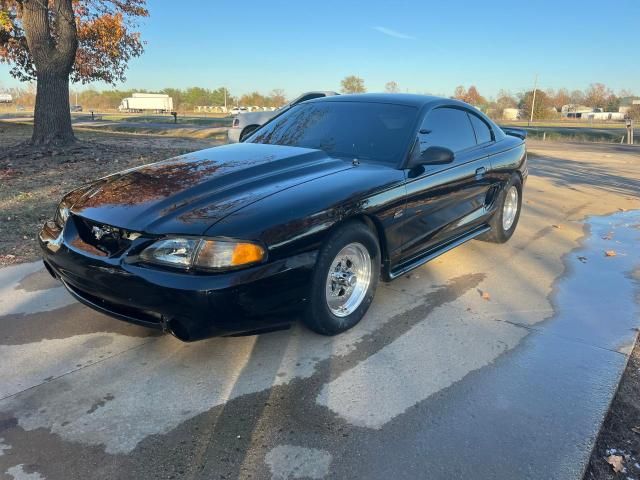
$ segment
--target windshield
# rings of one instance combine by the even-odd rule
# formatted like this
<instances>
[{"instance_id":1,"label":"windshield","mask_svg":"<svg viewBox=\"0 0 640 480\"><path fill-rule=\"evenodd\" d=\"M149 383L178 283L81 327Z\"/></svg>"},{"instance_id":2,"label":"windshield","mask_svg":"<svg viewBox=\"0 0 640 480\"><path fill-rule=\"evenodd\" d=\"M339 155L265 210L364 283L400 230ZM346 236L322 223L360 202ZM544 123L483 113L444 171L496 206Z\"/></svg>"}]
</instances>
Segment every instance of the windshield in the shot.
<instances>
[{"instance_id":1,"label":"windshield","mask_svg":"<svg viewBox=\"0 0 640 480\"><path fill-rule=\"evenodd\" d=\"M417 112L416 108L407 106L390 104L357 102L318 102L296 105L260 129L245 141L249 143L258 143L293 146L323 150L329 155L337 157L357 158L362 161L373 161L397 165L401 155L407 150L410 135Z\"/></svg>"}]
</instances>

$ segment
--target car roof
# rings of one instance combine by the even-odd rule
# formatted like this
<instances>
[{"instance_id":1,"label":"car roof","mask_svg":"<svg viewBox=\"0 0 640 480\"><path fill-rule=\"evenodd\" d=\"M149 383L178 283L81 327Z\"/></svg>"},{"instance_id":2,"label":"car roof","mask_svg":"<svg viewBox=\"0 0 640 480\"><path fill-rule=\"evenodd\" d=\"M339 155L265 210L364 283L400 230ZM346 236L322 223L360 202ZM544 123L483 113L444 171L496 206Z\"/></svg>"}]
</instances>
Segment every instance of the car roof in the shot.
<instances>
[{"instance_id":1,"label":"car roof","mask_svg":"<svg viewBox=\"0 0 640 480\"><path fill-rule=\"evenodd\" d=\"M310 100L304 103L327 102L354 102L377 103L382 103L420 107L424 106L428 104L442 103L466 105L462 102L442 97L426 95L395 93L367 93L363 94L351 94L326 97Z\"/></svg>"}]
</instances>

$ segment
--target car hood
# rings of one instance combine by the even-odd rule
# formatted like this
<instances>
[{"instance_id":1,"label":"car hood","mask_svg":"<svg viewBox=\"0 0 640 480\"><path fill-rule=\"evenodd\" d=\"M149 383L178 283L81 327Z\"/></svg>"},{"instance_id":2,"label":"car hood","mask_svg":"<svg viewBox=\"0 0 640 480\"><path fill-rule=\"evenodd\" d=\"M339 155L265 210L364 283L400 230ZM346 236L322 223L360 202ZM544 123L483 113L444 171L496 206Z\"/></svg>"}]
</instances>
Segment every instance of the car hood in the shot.
<instances>
[{"instance_id":1,"label":"car hood","mask_svg":"<svg viewBox=\"0 0 640 480\"><path fill-rule=\"evenodd\" d=\"M154 234L178 234L201 235L213 224L230 214L278 192L317 178L352 168L349 162L329 157L322 151L295 147L242 143L203 150L145 166L117 173L98 181L78 198L73 198L71 213L94 221L126 229Z\"/></svg>"}]
</instances>

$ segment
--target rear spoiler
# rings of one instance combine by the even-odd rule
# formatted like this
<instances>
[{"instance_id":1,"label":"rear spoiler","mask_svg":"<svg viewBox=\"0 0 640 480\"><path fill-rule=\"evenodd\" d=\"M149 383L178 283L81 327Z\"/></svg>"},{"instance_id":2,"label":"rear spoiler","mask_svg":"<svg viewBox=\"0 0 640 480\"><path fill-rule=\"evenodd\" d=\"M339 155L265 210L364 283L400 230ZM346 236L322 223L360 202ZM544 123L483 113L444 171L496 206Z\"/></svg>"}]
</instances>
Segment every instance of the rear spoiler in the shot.
<instances>
[{"instance_id":1,"label":"rear spoiler","mask_svg":"<svg viewBox=\"0 0 640 480\"><path fill-rule=\"evenodd\" d=\"M517 137L523 140L525 140L527 136L527 131L523 129L519 128L509 127L501 127L501 128L505 134L512 136Z\"/></svg>"}]
</instances>

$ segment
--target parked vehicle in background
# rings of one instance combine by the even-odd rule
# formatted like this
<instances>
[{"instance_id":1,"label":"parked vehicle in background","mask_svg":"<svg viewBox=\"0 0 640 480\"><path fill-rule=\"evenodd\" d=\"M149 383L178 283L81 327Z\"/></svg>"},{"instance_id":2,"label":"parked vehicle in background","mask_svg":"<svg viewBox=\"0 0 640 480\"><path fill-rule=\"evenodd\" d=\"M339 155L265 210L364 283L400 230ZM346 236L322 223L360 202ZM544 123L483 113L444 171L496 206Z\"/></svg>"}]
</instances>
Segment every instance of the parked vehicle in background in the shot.
<instances>
[{"instance_id":1,"label":"parked vehicle in background","mask_svg":"<svg viewBox=\"0 0 640 480\"><path fill-rule=\"evenodd\" d=\"M303 94L279 109L274 109L267 111L257 111L244 113L240 111L232 121L232 126L228 131L228 139L229 143L236 143L245 138L259 127L278 114L289 109L293 106L302 102L312 99L338 95L338 92L328 91L311 91Z\"/></svg>"},{"instance_id":2,"label":"parked vehicle in background","mask_svg":"<svg viewBox=\"0 0 640 480\"><path fill-rule=\"evenodd\" d=\"M71 105L70 110L72 112L82 112L83 110L82 106L80 105Z\"/></svg>"},{"instance_id":3,"label":"parked vehicle in background","mask_svg":"<svg viewBox=\"0 0 640 480\"><path fill-rule=\"evenodd\" d=\"M233 115L239 115L237 114L248 112L248 111L247 107L243 107L235 106L237 107L233 107L230 112Z\"/></svg>"},{"instance_id":4,"label":"parked vehicle in background","mask_svg":"<svg viewBox=\"0 0 640 480\"><path fill-rule=\"evenodd\" d=\"M173 99L169 95L163 94L137 93L133 93L131 97L124 98L118 108L119 111L124 112L130 112L141 113L147 111L151 111L157 113L164 113L173 111Z\"/></svg>"},{"instance_id":5,"label":"parked vehicle in background","mask_svg":"<svg viewBox=\"0 0 640 480\"><path fill-rule=\"evenodd\" d=\"M6 93L2 93L1 95L0 93L0 103L12 103L13 100L12 95Z\"/></svg>"},{"instance_id":6,"label":"parked vehicle in background","mask_svg":"<svg viewBox=\"0 0 640 480\"><path fill-rule=\"evenodd\" d=\"M292 107L250 135L243 143L221 146L117 173L76 189L64 197L53 220L46 222L39 235L46 268L82 303L119 319L170 332L185 342L212 336L264 331L288 326L299 312L310 329L329 336L342 332L358 324L371 304L379 279L390 281L475 237L502 244L512 236L518 223L528 169L524 130L512 128L502 129L475 108L457 100L406 94L357 94L315 99Z\"/></svg>"}]
</instances>

